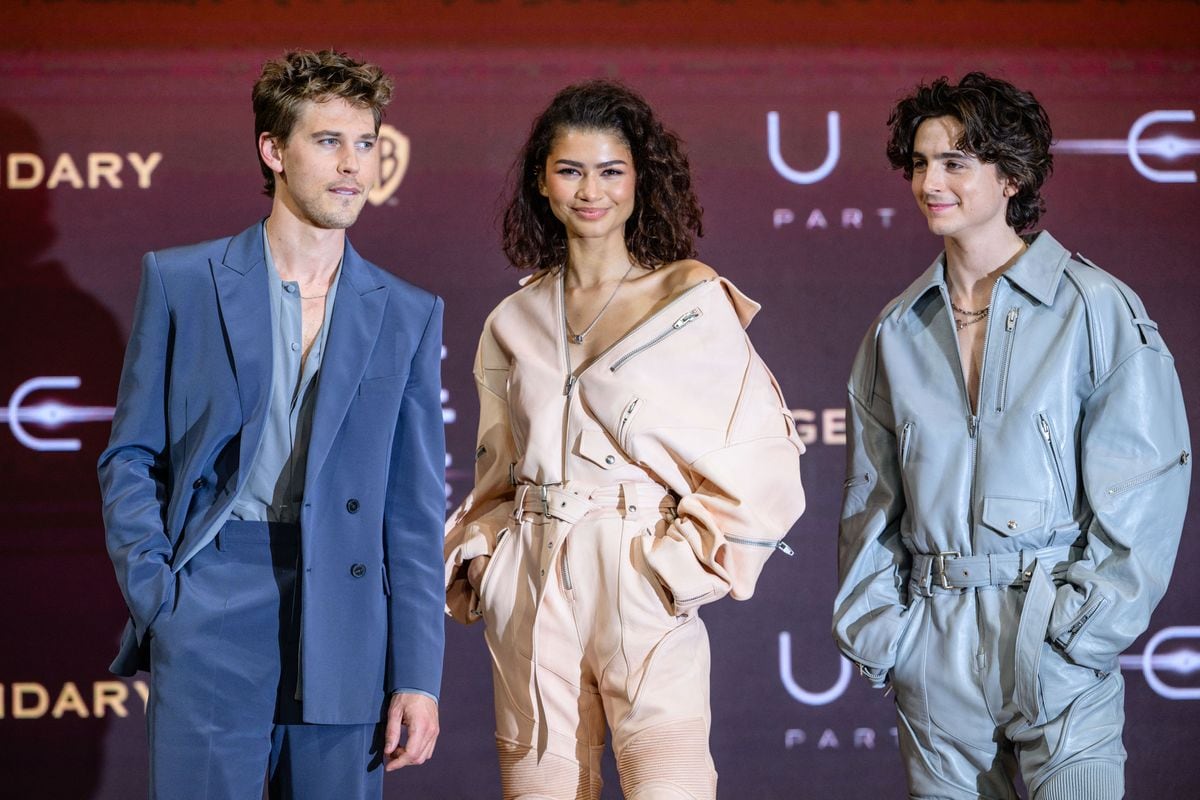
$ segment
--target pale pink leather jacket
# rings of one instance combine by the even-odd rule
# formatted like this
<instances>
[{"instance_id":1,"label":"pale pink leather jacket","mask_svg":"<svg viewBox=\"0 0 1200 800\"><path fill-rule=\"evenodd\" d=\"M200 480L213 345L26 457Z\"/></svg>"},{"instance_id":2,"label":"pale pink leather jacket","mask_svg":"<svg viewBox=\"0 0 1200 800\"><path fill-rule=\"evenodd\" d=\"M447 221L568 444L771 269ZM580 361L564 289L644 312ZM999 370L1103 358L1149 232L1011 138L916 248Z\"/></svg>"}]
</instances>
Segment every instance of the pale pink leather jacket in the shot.
<instances>
[{"instance_id":1,"label":"pale pink leather jacket","mask_svg":"<svg viewBox=\"0 0 1200 800\"><path fill-rule=\"evenodd\" d=\"M754 349L744 329L760 308L722 277L689 288L605 351L571 380L567 365L561 271L538 272L493 311L483 329L474 369L481 407L474 489L446 524L447 612L463 623L475 621L478 598L466 579L465 561L493 552L498 534L511 524L515 486L573 483L594 486L650 481L666 487L678 498L676 516L663 533L640 539L648 563L681 613L729 594L738 599L749 599L765 562L805 508L798 457L804 450L777 383Z\"/></svg>"}]
</instances>

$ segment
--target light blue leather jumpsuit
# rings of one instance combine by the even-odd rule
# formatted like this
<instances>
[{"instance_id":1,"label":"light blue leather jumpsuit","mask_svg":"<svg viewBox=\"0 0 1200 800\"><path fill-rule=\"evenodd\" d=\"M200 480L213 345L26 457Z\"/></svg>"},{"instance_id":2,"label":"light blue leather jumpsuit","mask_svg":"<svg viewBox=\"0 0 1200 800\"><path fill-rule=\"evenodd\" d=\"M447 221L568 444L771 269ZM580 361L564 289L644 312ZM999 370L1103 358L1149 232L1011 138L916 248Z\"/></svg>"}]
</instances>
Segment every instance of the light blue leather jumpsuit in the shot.
<instances>
[{"instance_id":1,"label":"light blue leather jumpsuit","mask_svg":"<svg viewBox=\"0 0 1200 800\"><path fill-rule=\"evenodd\" d=\"M839 647L877 687L890 680L896 691L901 749L913 798L1016 798L1011 779L1018 768L1036 800L1117 798L1123 796L1123 684L1117 656L1143 632L1169 581L1187 505L1191 452L1185 410L1172 357L1138 297L1125 285L1088 261L1074 258L1044 231L1028 239L1030 247L996 282L991 301L976 411L968 403L945 280L944 255L881 314L859 350L849 385L848 462L839 545L839 589L835 604L834 633Z\"/></svg>"}]
</instances>

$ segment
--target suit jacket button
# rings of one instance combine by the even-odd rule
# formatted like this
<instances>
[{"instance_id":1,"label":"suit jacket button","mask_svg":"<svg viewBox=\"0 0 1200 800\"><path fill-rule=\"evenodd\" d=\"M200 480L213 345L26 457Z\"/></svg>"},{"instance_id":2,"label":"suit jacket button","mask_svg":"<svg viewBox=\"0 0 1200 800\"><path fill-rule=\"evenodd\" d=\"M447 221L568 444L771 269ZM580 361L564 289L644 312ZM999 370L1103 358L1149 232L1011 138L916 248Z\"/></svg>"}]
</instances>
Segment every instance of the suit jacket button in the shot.
<instances>
[{"instance_id":1,"label":"suit jacket button","mask_svg":"<svg viewBox=\"0 0 1200 800\"><path fill-rule=\"evenodd\" d=\"M200 477L195 480L192 485L193 489L197 490L203 487L206 482L204 478Z\"/></svg>"},{"instance_id":2,"label":"suit jacket button","mask_svg":"<svg viewBox=\"0 0 1200 800\"><path fill-rule=\"evenodd\" d=\"M360 563L354 563L350 569L350 574L355 578L362 578L366 573L366 568L364 564Z\"/></svg>"},{"instance_id":3,"label":"suit jacket button","mask_svg":"<svg viewBox=\"0 0 1200 800\"><path fill-rule=\"evenodd\" d=\"M359 509L360 505L359 500L352 498L346 502L346 507L347 511L352 514L356 513Z\"/></svg>"}]
</instances>

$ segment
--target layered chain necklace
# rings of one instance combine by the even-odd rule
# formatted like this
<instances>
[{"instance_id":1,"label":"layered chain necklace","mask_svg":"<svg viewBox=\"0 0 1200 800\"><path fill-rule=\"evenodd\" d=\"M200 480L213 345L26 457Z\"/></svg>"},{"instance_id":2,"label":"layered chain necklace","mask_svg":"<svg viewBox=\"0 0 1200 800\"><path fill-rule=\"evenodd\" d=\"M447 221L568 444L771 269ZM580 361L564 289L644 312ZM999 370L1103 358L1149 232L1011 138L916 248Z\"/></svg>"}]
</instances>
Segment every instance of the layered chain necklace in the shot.
<instances>
[{"instance_id":1,"label":"layered chain necklace","mask_svg":"<svg viewBox=\"0 0 1200 800\"><path fill-rule=\"evenodd\" d=\"M961 331L965 328L987 319L990 311L990 304L982 309L977 311L967 310L959 307L951 300L950 304L954 314L963 317L955 316L954 320L956 331ZM1028 248L1029 246L1022 240L1020 246L1015 254L996 271L997 274L1003 272L1015 263Z\"/></svg>"},{"instance_id":2,"label":"layered chain necklace","mask_svg":"<svg viewBox=\"0 0 1200 800\"><path fill-rule=\"evenodd\" d=\"M990 310L990 304L981 310L975 311L966 310L959 307L951 301L952 310L957 314L966 317L966 319L960 319L956 316L954 319L956 330L960 331L969 326L982 321L987 318Z\"/></svg>"}]
</instances>

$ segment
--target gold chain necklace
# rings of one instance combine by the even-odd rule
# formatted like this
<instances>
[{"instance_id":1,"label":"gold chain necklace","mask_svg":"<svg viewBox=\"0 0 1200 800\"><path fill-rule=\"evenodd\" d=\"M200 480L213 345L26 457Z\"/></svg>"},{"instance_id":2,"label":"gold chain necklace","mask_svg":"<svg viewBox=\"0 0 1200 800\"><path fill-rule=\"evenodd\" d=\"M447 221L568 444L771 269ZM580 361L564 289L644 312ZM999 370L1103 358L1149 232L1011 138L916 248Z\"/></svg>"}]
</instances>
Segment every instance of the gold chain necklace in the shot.
<instances>
[{"instance_id":1,"label":"gold chain necklace","mask_svg":"<svg viewBox=\"0 0 1200 800\"><path fill-rule=\"evenodd\" d=\"M619 290L627 278L634 268L634 263L631 263L629 267L617 284L612 293L593 320L580 332L576 334L572 331L569 319L566 319L564 311L564 320L572 342L576 344L582 344L587 336L596 325L602 317L615 298ZM563 272L564 296L565 294L565 268Z\"/></svg>"}]
</instances>

